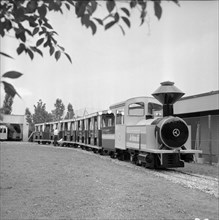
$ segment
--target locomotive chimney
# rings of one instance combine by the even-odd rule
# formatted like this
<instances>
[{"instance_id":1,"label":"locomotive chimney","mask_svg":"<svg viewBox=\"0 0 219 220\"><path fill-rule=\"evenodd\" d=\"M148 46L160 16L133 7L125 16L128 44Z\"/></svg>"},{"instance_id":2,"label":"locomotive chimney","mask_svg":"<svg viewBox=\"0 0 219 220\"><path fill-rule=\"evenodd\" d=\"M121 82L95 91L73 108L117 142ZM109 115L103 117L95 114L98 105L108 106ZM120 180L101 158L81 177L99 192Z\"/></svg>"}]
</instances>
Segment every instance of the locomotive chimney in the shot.
<instances>
[{"instance_id":1,"label":"locomotive chimney","mask_svg":"<svg viewBox=\"0 0 219 220\"><path fill-rule=\"evenodd\" d=\"M163 117L171 115L173 115L173 104L181 98L184 94L183 92L176 87L174 86L174 82L166 81L164 82L162 82L160 87L152 94L155 98L163 104Z\"/></svg>"}]
</instances>

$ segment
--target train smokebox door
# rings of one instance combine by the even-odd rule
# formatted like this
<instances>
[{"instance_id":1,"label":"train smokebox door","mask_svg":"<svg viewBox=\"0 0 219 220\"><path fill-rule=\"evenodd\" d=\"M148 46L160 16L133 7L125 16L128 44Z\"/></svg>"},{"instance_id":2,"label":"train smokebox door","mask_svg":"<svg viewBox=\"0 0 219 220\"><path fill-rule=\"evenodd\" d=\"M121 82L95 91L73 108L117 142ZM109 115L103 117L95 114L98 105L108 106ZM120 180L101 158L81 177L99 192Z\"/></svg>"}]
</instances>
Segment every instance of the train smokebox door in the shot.
<instances>
[{"instance_id":1,"label":"train smokebox door","mask_svg":"<svg viewBox=\"0 0 219 220\"><path fill-rule=\"evenodd\" d=\"M125 144L125 136L126 126L124 125L116 125L115 128L115 148L124 150L126 149Z\"/></svg>"}]
</instances>

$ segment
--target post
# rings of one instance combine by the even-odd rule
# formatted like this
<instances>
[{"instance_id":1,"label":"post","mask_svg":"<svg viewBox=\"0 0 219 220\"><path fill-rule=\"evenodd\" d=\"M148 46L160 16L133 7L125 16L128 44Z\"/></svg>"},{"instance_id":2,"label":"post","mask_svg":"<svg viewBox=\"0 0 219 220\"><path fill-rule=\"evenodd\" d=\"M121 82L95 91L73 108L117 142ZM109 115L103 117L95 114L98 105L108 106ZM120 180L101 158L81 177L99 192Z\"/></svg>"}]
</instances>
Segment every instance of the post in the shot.
<instances>
[{"instance_id":1,"label":"post","mask_svg":"<svg viewBox=\"0 0 219 220\"><path fill-rule=\"evenodd\" d=\"M198 121L196 132L195 146L195 150L199 150L200 146L200 142L199 141L200 137L199 133L200 135L200 125ZM198 158L199 154L196 153L195 156L195 162L198 162Z\"/></svg>"},{"instance_id":2,"label":"post","mask_svg":"<svg viewBox=\"0 0 219 220\"><path fill-rule=\"evenodd\" d=\"M209 162L211 166L212 164L212 139L211 124L211 115L208 115L208 132L209 136L208 134L209 140Z\"/></svg>"}]
</instances>

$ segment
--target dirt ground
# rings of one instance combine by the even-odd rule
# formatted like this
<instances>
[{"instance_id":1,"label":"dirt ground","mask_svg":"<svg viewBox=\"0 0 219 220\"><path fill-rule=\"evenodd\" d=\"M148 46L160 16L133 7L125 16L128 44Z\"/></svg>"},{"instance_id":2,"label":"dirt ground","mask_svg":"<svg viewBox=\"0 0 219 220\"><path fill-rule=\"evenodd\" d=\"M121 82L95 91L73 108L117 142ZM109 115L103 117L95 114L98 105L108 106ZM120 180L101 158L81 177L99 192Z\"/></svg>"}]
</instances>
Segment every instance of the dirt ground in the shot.
<instances>
[{"instance_id":1,"label":"dirt ground","mask_svg":"<svg viewBox=\"0 0 219 220\"><path fill-rule=\"evenodd\" d=\"M0 204L1 220L14 219L114 219L195 219L217 219L218 215L218 199L212 195L174 183L164 178L153 175L153 172L142 167L136 169L134 165L127 166L126 162L114 163L111 159L107 159L103 156L98 155L78 149L55 147L47 145L40 145L28 143L5 142L0 144L1 167L0 168Z\"/></svg>"}]
</instances>

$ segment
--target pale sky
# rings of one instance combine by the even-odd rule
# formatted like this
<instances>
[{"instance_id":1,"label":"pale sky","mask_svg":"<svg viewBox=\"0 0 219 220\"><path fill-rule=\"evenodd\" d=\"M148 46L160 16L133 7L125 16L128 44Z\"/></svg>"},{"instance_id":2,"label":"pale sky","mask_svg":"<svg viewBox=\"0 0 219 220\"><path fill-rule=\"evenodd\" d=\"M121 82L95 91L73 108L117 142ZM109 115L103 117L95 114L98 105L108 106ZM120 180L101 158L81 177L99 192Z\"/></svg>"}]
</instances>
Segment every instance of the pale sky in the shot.
<instances>
[{"instance_id":1,"label":"pale sky","mask_svg":"<svg viewBox=\"0 0 219 220\"><path fill-rule=\"evenodd\" d=\"M74 109L102 110L107 109L111 105L129 98L139 96L150 96L160 86L160 82L168 80L174 81L176 86L188 96L211 91L219 89L218 60L218 1L180 1L180 7L170 1L162 3L163 13L160 21L154 16L154 10L148 7L149 15L147 21L143 26L139 26L140 22L137 11L132 11L131 29L125 28L126 32L125 37L117 26L105 31L99 25L96 35L92 35L91 30L81 26L80 20L71 12L61 15L54 13L49 16L50 22L59 34L58 40L72 58L72 65L64 55L58 62L44 50L44 58L37 54L32 62L26 54L18 56L16 50L18 43L15 39L8 37L1 40L1 51L9 54L15 58L14 60L1 57L1 74L10 70L15 70L25 74L17 80L9 80L15 87L22 99L15 97L12 114L24 114L26 106L33 112L33 106L41 99L46 105L46 109L50 112L54 107L55 100L60 97L67 108L68 103L72 104ZM3 101L4 91L1 87L1 105Z\"/></svg>"}]
</instances>

